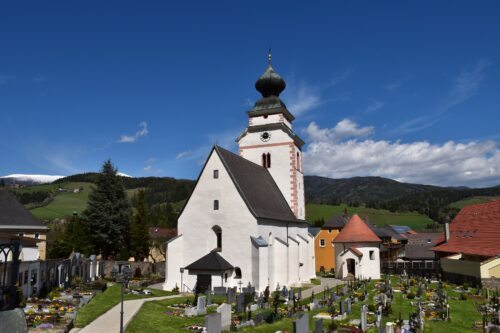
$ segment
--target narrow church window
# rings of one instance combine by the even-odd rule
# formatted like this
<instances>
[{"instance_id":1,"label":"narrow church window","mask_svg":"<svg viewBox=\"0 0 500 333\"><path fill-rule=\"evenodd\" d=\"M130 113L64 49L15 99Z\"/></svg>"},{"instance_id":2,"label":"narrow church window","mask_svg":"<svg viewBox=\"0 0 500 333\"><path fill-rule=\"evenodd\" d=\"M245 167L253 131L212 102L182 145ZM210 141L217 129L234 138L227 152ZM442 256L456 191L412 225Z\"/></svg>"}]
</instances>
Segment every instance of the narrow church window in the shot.
<instances>
[{"instance_id":1,"label":"narrow church window","mask_svg":"<svg viewBox=\"0 0 500 333\"><path fill-rule=\"evenodd\" d=\"M370 260L375 260L375 258L374 251L369 251L369 256Z\"/></svg>"},{"instance_id":2,"label":"narrow church window","mask_svg":"<svg viewBox=\"0 0 500 333\"><path fill-rule=\"evenodd\" d=\"M235 277L233 278L237 279L241 279L242 275L241 270L239 267L235 267Z\"/></svg>"},{"instance_id":3,"label":"narrow church window","mask_svg":"<svg viewBox=\"0 0 500 333\"><path fill-rule=\"evenodd\" d=\"M219 200L214 200L213 205L213 209L215 210L219 210Z\"/></svg>"},{"instance_id":4,"label":"narrow church window","mask_svg":"<svg viewBox=\"0 0 500 333\"><path fill-rule=\"evenodd\" d=\"M217 225L213 227L212 228L216 236L216 251L221 251L222 249L222 230L219 225L218 227Z\"/></svg>"},{"instance_id":5,"label":"narrow church window","mask_svg":"<svg viewBox=\"0 0 500 333\"><path fill-rule=\"evenodd\" d=\"M217 169L213 170L213 177L214 179L218 179L219 177L219 171L220 170Z\"/></svg>"},{"instance_id":6,"label":"narrow church window","mask_svg":"<svg viewBox=\"0 0 500 333\"><path fill-rule=\"evenodd\" d=\"M298 169L300 172L300 156L298 152L296 154L296 161L297 159L296 164L297 171Z\"/></svg>"},{"instance_id":7,"label":"narrow church window","mask_svg":"<svg viewBox=\"0 0 500 333\"><path fill-rule=\"evenodd\" d=\"M267 164L267 157L265 153L263 153L262 156L262 166L265 168Z\"/></svg>"},{"instance_id":8,"label":"narrow church window","mask_svg":"<svg viewBox=\"0 0 500 333\"><path fill-rule=\"evenodd\" d=\"M271 157L270 153L267 153L267 168L271 168Z\"/></svg>"}]
</instances>

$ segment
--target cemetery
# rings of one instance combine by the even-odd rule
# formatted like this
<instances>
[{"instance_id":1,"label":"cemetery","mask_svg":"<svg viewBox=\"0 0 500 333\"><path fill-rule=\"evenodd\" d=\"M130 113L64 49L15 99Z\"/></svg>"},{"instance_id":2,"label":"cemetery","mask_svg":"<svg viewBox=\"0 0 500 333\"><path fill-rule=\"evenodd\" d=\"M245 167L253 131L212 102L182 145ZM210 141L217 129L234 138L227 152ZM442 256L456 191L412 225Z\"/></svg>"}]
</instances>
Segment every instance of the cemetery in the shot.
<instances>
[{"instance_id":1,"label":"cemetery","mask_svg":"<svg viewBox=\"0 0 500 333\"><path fill-rule=\"evenodd\" d=\"M228 288L226 295L212 295L185 296L166 300L147 302L127 327L127 333L146 332L222 332L227 331L250 332L286 332L290 333L329 332L482 332L484 326L493 327L498 324L499 317L498 292L493 290L452 285L438 280L432 280L420 277L398 276L385 276L380 280L348 281L334 288L326 288L305 298L302 297L303 290L299 288L278 287L273 292L255 293L250 285L239 292L236 288Z\"/></svg>"}]
</instances>

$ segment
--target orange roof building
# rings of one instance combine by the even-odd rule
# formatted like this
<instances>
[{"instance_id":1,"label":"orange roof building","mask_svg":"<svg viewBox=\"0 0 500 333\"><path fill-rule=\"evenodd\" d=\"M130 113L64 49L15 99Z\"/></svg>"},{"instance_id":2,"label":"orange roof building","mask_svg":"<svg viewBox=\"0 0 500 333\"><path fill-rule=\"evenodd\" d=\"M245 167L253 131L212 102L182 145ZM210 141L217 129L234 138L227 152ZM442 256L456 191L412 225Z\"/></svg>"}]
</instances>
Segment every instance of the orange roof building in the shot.
<instances>
[{"instance_id":1,"label":"orange roof building","mask_svg":"<svg viewBox=\"0 0 500 333\"><path fill-rule=\"evenodd\" d=\"M362 219L357 215L353 215L351 218L333 241L335 248L335 257L336 277L342 279L356 278L363 279L371 278L374 279L380 279L380 245L382 241Z\"/></svg>"},{"instance_id":2,"label":"orange roof building","mask_svg":"<svg viewBox=\"0 0 500 333\"><path fill-rule=\"evenodd\" d=\"M490 202L466 206L462 208L452 222L446 226L444 235L433 249L440 257L441 268L443 272L443 277L449 280L459 283L467 281L476 284L480 284L491 278L500 278L500 200L495 200Z\"/></svg>"}]
</instances>

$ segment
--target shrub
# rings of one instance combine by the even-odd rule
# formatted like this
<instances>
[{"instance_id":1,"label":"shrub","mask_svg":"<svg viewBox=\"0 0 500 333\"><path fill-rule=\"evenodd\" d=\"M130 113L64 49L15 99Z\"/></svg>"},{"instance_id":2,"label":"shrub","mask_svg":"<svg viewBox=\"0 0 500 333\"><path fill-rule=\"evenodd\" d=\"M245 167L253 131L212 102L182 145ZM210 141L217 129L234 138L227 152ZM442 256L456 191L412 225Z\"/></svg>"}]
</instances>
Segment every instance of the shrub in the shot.
<instances>
[{"instance_id":1,"label":"shrub","mask_svg":"<svg viewBox=\"0 0 500 333\"><path fill-rule=\"evenodd\" d=\"M179 286L178 288L177 283L174 288L173 287L172 292L177 293L179 293Z\"/></svg>"},{"instance_id":2,"label":"shrub","mask_svg":"<svg viewBox=\"0 0 500 333\"><path fill-rule=\"evenodd\" d=\"M463 287L464 290L468 290L470 286L468 282L465 282L462 287Z\"/></svg>"},{"instance_id":3,"label":"shrub","mask_svg":"<svg viewBox=\"0 0 500 333\"><path fill-rule=\"evenodd\" d=\"M368 304L368 309L370 312L374 312L377 311L376 306L373 304Z\"/></svg>"},{"instance_id":4,"label":"shrub","mask_svg":"<svg viewBox=\"0 0 500 333\"><path fill-rule=\"evenodd\" d=\"M416 284L416 280L412 278L411 278L409 282L410 282L410 286L414 286Z\"/></svg>"},{"instance_id":5,"label":"shrub","mask_svg":"<svg viewBox=\"0 0 500 333\"><path fill-rule=\"evenodd\" d=\"M414 295L416 294L412 292L408 292L407 297L409 299L414 299L416 295Z\"/></svg>"}]
</instances>

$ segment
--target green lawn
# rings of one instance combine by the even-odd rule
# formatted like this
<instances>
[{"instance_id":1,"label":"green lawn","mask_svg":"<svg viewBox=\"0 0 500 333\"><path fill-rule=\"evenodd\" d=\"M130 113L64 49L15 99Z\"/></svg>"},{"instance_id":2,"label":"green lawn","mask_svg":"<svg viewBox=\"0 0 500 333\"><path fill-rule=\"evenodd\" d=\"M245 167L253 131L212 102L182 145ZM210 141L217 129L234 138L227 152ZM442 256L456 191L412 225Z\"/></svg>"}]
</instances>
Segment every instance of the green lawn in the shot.
<instances>
[{"instance_id":1,"label":"green lawn","mask_svg":"<svg viewBox=\"0 0 500 333\"><path fill-rule=\"evenodd\" d=\"M40 185L33 186L23 189L25 191L34 191L38 190L43 191L52 191L54 194L54 200L47 205L42 207L35 208L30 211L35 218L42 220L52 220L56 218L60 218L72 215L74 210L80 214L86 209L88 197L90 190L93 185L89 183L67 182L69 183ZM84 189L78 193L73 193L72 191L66 192L59 192L57 188L60 186L65 189L72 190L82 188Z\"/></svg>"},{"instance_id":2,"label":"green lawn","mask_svg":"<svg viewBox=\"0 0 500 333\"><path fill-rule=\"evenodd\" d=\"M127 328L126 333L135 333L146 332L151 333L174 332L185 332L187 326L194 324L204 325L204 316L193 317L189 318L172 316L165 314L166 309L176 303L184 303L188 298L191 302L193 297L184 297L159 301L147 302L133 319ZM445 285L449 300L451 321L436 321L426 320L425 333L437 333L444 332L449 333L478 332L472 329L473 322L481 320L481 314L476 310L475 301L469 300L452 300L460 294L453 291L454 285ZM409 319L409 314L417 310L417 306L411 306L410 302L403 293L394 293L394 301L392 305L392 314L383 318L383 326L388 321L396 321L401 313L401 319ZM249 327L238 331L242 332L273 333L279 330L292 332L293 320L287 318L270 324L262 324L256 327ZM347 319L359 319L362 302L358 302L352 306L352 312ZM367 304L373 304L373 297L377 292L375 288L376 281L372 281L368 287L369 293ZM313 330L314 322L313 316L320 312L326 312L327 308L323 308L309 312L310 318L310 329ZM396 288L400 279L396 276L391 276L392 284ZM326 329L330 323L330 320L324 320L323 324ZM322 299L322 292L315 295L315 299ZM416 292L416 287L411 287L412 292ZM309 300L304 300L300 303L307 304ZM367 332L376 332L376 329L372 329Z\"/></svg>"},{"instance_id":3,"label":"green lawn","mask_svg":"<svg viewBox=\"0 0 500 333\"><path fill-rule=\"evenodd\" d=\"M118 284L113 284L107 288L105 292L97 294L91 301L77 312L75 323L75 327L83 327L87 325L98 317L106 312L120 302L121 296L121 286ZM155 297L173 295L172 292L153 289L149 289L152 291L152 295L125 295L125 300Z\"/></svg>"},{"instance_id":4,"label":"green lawn","mask_svg":"<svg viewBox=\"0 0 500 333\"><path fill-rule=\"evenodd\" d=\"M425 230L427 224L432 222L432 220L426 216L415 212L401 213L395 213L385 210L380 210L362 207L349 207L345 205L331 206L333 205L309 204L306 207L307 221L312 222L322 217L326 223L333 215L340 214L347 208L348 215L357 214L364 219L366 215L372 223L379 225L405 225L417 231L421 231Z\"/></svg>"}]
</instances>

